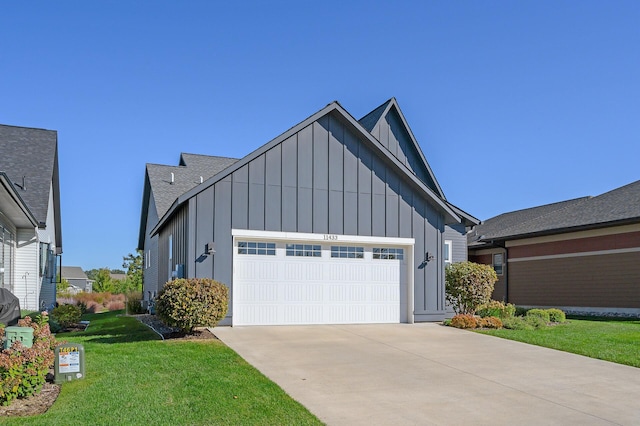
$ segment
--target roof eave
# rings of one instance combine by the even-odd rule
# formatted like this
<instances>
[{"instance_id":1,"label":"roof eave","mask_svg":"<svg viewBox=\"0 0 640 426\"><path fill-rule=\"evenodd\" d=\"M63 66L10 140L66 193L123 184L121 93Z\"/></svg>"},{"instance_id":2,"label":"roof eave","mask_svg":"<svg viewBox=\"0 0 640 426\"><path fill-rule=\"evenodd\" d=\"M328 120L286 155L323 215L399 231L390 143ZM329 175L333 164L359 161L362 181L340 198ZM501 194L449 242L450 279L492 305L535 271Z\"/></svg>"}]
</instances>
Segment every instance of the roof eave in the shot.
<instances>
[{"instance_id":1,"label":"roof eave","mask_svg":"<svg viewBox=\"0 0 640 426\"><path fill-rule=\"evenodd\" d=\"M396 158L346 110L337 102L337 101L336 100L286 131L220 172L178 197L152 230L151 236L157 234L178 207L194 196L203 191L264 153L322 117L336 111L354 129L369 141L385 159L411 180L413 184L422 190L426 196L436 204L444 215L445 224L461 223L462 219L448 206L446 201L436 194L418 178L403 164Z\"/></svg>"},{"instance_id":2,"label":"roof eave","mask_svg":"<svg viewBox=\"0 0 640 426\"><path fill-rule=\"evenodd\" d=\"M35 216L31 211L17 191L10 178L5 173L0 171L0 183L5 189L7 193L13 200L17 207L21 210L28 221L34 228L38 227L39 223Z\"/></svg>"}]
</instances>

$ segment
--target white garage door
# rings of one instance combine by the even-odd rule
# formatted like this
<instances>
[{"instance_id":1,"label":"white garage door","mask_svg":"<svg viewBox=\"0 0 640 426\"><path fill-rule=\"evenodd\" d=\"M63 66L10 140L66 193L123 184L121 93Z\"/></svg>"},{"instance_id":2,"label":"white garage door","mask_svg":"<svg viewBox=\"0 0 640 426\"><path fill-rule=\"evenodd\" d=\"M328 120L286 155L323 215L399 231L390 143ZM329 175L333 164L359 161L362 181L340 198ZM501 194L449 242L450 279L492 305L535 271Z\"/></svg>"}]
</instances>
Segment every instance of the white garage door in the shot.
<instances>
[{"instance_id":1,"label":"white garage door","mask_svg":"<svg viewBox=\"0 0 640 426\"><path fill-rule=\"evenodd\" d=\"M406 320L406 252L405 248L376 244L297 242L240 239L234 245L233 325L335 324L364 323L397 323Z\"/></svg>"}]
</instances>

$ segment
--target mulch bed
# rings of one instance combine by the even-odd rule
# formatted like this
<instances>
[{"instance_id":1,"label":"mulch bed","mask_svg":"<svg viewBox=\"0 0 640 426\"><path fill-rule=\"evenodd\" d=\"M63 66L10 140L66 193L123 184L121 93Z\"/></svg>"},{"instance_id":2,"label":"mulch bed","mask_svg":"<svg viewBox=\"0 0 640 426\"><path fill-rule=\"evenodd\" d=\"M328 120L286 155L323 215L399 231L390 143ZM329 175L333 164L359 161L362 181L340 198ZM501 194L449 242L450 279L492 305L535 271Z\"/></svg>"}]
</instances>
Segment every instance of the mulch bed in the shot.
<instances>
[{"instance_id":1,"label":"mulch bed","mask_svg":"<svg viewBox=\"0 0 640 426\"><path fill-rule=\"evenodd\" d=\"M39 393L27 398L13 400L9 406L0 406L0 418L5 417L14 417L18 416L23 417L32 416L45 413L53 404L57 398L61 389L61 385L53 383L54 378L52 370L47 376L47 380ZM217 337L207 329L203 328L194 330L193 334L185 334L174 328L168 327L154 315L135 315L134 317L158 333L162 335L164 340L202 340L217 339ZM83 331L87 328L85 325L80 324L65 330L70 332Z\"/></svg>"}]
</instances>

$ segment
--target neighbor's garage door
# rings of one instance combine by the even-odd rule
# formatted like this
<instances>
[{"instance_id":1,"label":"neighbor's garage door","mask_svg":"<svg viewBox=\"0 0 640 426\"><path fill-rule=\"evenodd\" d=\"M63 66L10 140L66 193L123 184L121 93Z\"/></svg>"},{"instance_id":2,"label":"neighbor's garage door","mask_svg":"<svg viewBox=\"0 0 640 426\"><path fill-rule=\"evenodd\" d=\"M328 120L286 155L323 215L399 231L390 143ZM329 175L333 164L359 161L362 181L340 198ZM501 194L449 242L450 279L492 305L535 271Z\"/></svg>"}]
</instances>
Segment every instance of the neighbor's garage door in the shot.
<instances>
[{"instance_id":1,"label":"neighbor's garage door","mask_svg":"<svg viewBox=\"0 0 640 426\"><path fill-rule=\"evenodd\" d=\"M405 298L406 292L400 286L406 286L406 275L405 250L398 247L358 245L309 244L238 240L234 248L233 325L329 324L368 323L397 323L401 321L401 293Z\"/></svg>"}]
</instances>

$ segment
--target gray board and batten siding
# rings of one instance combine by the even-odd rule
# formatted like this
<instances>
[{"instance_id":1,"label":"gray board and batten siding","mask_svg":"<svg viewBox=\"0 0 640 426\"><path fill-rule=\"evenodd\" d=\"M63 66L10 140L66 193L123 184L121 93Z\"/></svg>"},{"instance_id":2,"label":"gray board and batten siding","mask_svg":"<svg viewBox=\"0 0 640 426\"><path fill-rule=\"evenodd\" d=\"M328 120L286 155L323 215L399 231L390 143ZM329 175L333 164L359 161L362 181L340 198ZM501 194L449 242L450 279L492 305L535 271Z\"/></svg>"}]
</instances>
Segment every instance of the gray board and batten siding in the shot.
<instances>
[{"instance_id":1,"label":"gray board and batten siding","mask_svg":"<svg viewBox=\"0 0 640 426\"><path fill-rule=\"evenodd\" d=\"M333 103L274 140L180 197L152 232L159 234L159 282L170 279L170 270L184 261L185 275L192 277L211 277L232 287L233 249L232 229L369 236L414 238L414 321L442 320L446 313L444 289L443 238L446 223L459 223L460 219L437 193L438 187L430 188L412 173L397 154L393 156L338 104ZM215 242L216 255L204 256L205 243ZM169 235L171 239L173 265L162 266L162 259L168 259ZM438 261L423 263L426 252L433 254Z\"/></svg>"}]
</instances>

